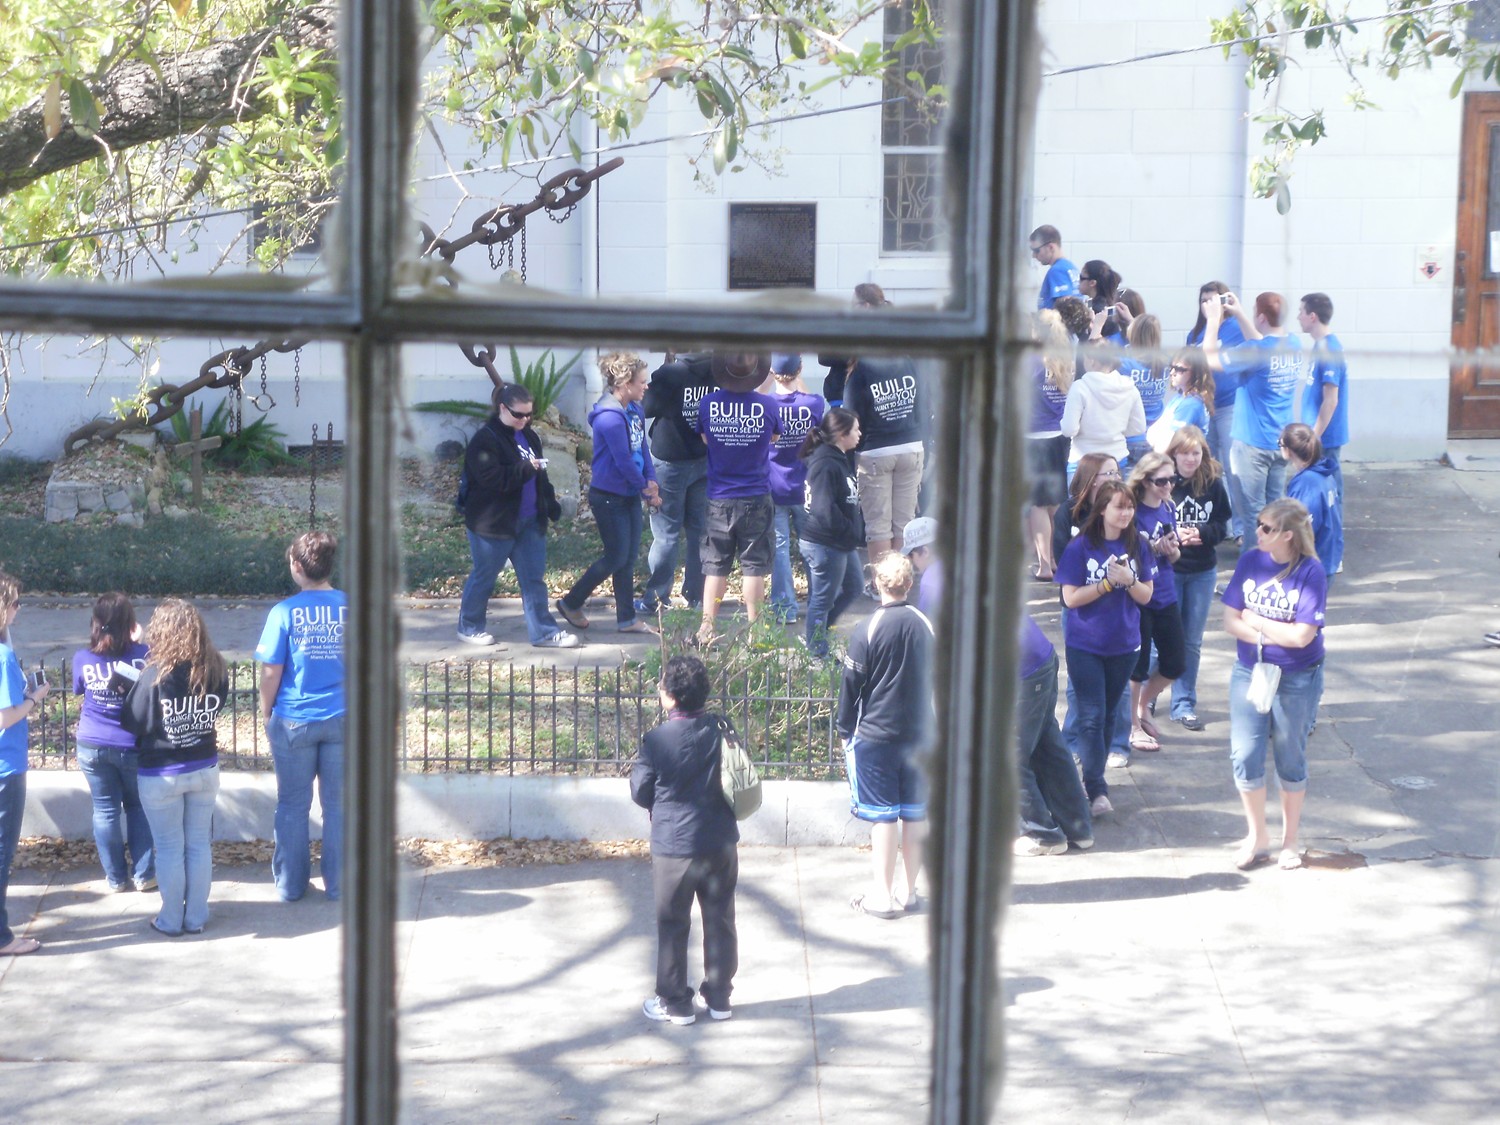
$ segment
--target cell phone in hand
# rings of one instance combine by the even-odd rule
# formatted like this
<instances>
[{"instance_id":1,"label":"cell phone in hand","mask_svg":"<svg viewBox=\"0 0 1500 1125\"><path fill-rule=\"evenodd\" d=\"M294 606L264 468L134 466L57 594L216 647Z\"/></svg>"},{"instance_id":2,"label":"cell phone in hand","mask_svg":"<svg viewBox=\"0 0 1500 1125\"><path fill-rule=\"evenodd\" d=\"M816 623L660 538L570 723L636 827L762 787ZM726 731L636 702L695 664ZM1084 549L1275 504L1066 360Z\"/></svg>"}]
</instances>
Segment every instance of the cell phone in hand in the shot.
<instances>
[{"instance_id":1,"label":"cell phone in hand","mask_svg":"<svg viewBox=\"0 0 1500 1125\"><path fill-rule=\"evenodd\" d=\"M38 666L28 677L29 684L32 691L38 690L47 686L48 682L44 669Z\"/></svg>"}]
</instances>

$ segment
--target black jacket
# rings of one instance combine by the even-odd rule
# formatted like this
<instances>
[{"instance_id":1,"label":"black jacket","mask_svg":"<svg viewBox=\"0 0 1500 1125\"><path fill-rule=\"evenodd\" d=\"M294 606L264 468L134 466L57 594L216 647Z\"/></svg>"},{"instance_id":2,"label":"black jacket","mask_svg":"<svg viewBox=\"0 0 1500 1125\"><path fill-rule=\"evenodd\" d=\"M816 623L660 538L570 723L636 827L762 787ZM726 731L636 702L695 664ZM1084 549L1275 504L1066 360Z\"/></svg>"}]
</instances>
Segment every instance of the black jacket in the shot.
<instances>
[{"instance_id":1,"label":"black jacket","mask_svg":"<svg viewBox=\"0 0 1500 1125\"><path fill-rule=\"evenodd\" d=\"M906 602L883 605L853 632L845 658L837 717L837 731L845 741L857 734L868 740L917 746L930 730L933 714L930 675L934 643L932 626L926 617Z\"/></svg>"},{"instance_id":2,"label":"black jacket","mask_svg":"<svg viewBox=\"0 0 1500 1125\"><path fill-rule=\"evenodd\" d=\"M651 812L651 853L679 858L715 854L739 842L739 829L732 810L724 797L720 781L719 716L707 713L689 717L671 719L645 733L629 779L633 801Z\"/></svg>"},{"instance_id":3,"label":"black jacket","mask_svg":"<svg viewBox=\"0 0 1500 1125\"><path fill-rule=\"evenodd\" d=\"M864 524L859 504L856 471L853 456L826 442L816 447L807 460L805 517L799 537L834 550L857 550L865 543Z\"/></svg>"},{"instance_id":4,"label":"black jacket","mask_svg":"<svg viewBox=\"0 0 1500 1125\"><path fill-rule=\"evenodd\" d=\"M844 396L844 388L850 361L847 357L820 354L817 358L820 365L828 369L823 382L822 393L829 406L842 403Z\"/></svg>"},{"instance_id":5,"label":"black jacket","mask_svg":"<svg viewBox=\"0 0 1500 1125\"><path fill-rule=\"evenodd\" d=\"M1231 504L1222 473L1203 495L1191 495L1186 481L1175 486L1172 495L1178 523L1198 523L1202 546L1182 547L1180 559L1174 564L1174 571L1185 574L1197 573L1217 567L1216 547L1227 537L1231 512Z\"/></svg>"},{"instance_id":6,"label":"black jacket","mask_svg":"<svg viewBox=\"0 0 1500 1125\"><path fill-rule=\"evenodd\" d=\"M217 759L216 720L229 692L227 678L210 685L205 694L194 694L190 688L190 666L186 663L178 664L163 678L157 666L148 663L126 698L120 720L122 728L136 737L140 769L144 771L160 770L171 765Z\"/></svg>"},{"instance_id":7,"label":"black jacket","mask_svg":"<svg viewBox=\"0 0 1500 1125\"><path fill-rule=\"evenodd\" d=\"M467 528L477 534L493 538L510 538L516 535L524 483L534 478L537 485L537 507L542 526L561 517L561 509L546 471L537 469L523 457L510 428L492 417L475 433L466 450L464 471L468 481L463 520ZM534 429L528 424L523 431L534 450L542 451L542 444Z\"/></svg>"},{"instance_id":8,"label":"black jacket","mask_svg":"<svg viewBox=\"0 0 1500 1125\"><path fill-rule=\"evenodd\" d=\"M645 417L650 420L650 450L654 460L671 462L700 460L706 456L706 446L699 433L699 405L703 397L715 388L710 356L685 357L663 365L652 374L642 405Z\"/></svg>"},{"instance_id":9,"label":"black jacket","mask_svg":"<svg viewBox=\"0 0 1500 1125\"><path fill-rule=\"evenodd\" d=\"M843 406L859 416L862 435L858 448L861 452L921 442L927 434L929 409L926 379L911 359L906 357L887 357L874 359L861 359L856 362L845 383Z\"/></svg>"}]
</instances>

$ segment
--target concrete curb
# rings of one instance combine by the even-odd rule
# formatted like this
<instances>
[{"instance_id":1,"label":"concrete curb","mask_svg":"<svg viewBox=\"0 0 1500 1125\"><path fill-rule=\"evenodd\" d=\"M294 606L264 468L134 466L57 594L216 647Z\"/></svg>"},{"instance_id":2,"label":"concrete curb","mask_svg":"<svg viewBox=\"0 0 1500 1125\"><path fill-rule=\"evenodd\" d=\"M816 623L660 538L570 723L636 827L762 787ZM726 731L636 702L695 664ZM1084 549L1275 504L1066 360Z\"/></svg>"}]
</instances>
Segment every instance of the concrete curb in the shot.
<instances>
[{"instance_id":1,"label":"concrete curb","mask_svg":"<svg viewBox=\"0 0 1500 1125\"><path fill-rule=\"evenodd\" d=\"M398 830L402 836L441 840L510 838L620 840L647 839L650 819L632 801L624 778L519 777L476 774L404 775L398 785ZM833 846L868 843L869 826L849 816L847 785L841 781L766 781L762 810L740 825L744 844L772 846ZM92 803L85 779L75 772L31 770L22 834L83 839L92 836ZM274 774L224 772L214 820L215 840L270 839L276 798ZM321 822L315 801L312 836L321 837Z\"/></svg>"}]
</instances>

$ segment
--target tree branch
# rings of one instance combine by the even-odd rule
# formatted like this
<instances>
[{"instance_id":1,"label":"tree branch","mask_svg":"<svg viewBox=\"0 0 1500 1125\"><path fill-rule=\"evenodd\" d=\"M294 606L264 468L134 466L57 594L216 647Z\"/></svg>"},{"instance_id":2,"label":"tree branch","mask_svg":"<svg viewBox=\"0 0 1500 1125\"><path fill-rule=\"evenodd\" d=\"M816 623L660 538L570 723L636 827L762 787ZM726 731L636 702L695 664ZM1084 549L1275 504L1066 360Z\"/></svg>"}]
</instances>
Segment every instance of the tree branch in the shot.
<instances>
[{"instance_id":1,"label":"tree branch","mask_svg":"<svg viewBox=\"0 0 1500 1125\"><path fill-rule=\"evenodd\" d=\"M231 120L251 120L274 108L273 102L235 91L243 75L261 55L273 54L276 37L284 39L290 48L308 47L325 50L327 67L336 66L336 6L320 4L289 13L278 25L160 60L159 70L135 60L118 65L90 89L103 107L97 134L85 135L74 129L65 98L62 130L48 141L43 116L43 98L38 96L0 124L0 196L7 195L47 175L101 156L101 146L116 153L143 144L168 139L192 130Z\"/></svg>"}]
</instances>

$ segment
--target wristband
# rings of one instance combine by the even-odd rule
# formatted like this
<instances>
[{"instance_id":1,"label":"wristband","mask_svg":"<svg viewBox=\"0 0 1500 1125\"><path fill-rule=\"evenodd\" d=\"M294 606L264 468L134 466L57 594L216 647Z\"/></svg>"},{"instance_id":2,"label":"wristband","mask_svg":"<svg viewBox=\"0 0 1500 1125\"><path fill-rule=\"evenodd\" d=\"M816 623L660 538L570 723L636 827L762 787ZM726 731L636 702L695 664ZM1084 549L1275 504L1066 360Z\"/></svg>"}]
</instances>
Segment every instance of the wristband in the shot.
<instances>
[{"instance_id":1,"label":"wristband","mask_svg":"<svg viewBox=\"0 0 1500 1125\"><path fill-rule=\"evenodd\" d=\"M1102 596L1114 591L1114 587L1108 578L1101 580L1098 586Z\"/></svg>"}]
</instances>

